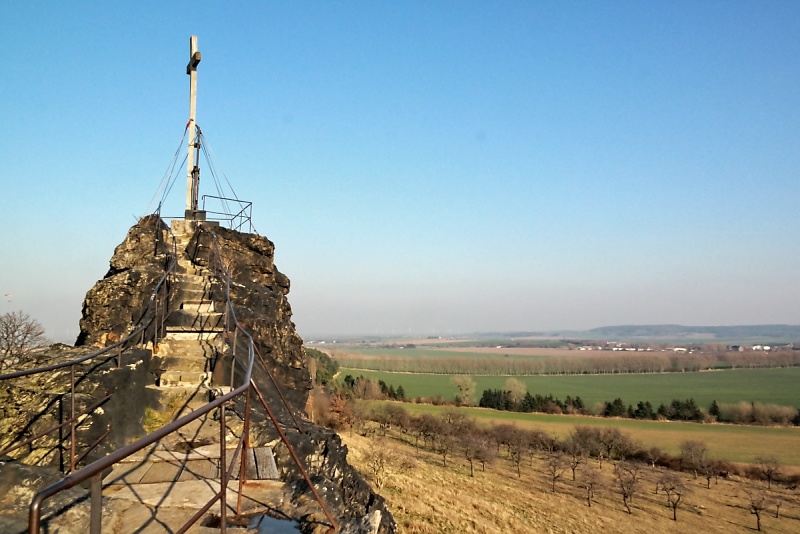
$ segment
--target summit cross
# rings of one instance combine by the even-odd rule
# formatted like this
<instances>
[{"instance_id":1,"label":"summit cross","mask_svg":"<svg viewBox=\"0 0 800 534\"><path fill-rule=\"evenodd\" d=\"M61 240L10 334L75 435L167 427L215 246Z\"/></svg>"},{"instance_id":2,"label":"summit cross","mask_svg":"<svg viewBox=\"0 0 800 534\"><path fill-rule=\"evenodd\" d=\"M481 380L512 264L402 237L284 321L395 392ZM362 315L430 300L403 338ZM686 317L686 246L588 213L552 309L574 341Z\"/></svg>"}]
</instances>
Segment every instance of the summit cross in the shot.
<instances>
[{"instance_id":1,"label":"summit cross","mask_svg":"<svg viewBox=\"0 0 800 534\"><path fill-rule=\"evenodd\" d=\"M199 145L196 141L196 101L197 67L201 59L201 53L197 49L197 36L190 36L190 57L185 71L190 77L190 112L187 127L189 129L187 167L187 190L185 219L194 219L198 208L199 176L199 168L195 157L199 151Z\"/></svg>"}]
</instances>

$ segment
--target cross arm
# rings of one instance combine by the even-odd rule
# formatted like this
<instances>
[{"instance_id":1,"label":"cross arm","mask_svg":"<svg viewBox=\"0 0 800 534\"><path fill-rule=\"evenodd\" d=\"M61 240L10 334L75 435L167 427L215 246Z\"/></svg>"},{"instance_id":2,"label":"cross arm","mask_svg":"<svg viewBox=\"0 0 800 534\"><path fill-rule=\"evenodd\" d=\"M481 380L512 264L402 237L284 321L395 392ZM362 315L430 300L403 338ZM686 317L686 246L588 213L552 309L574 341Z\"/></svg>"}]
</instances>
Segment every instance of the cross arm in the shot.
<instances>
[{"instance_id":1,"label":"cross arm","mask_svg":"<svg viewBox=\"0 0 800 534\"><path fill-rule=\"evenodd\" d=\"M201 60L201 51L196 51L190 56L190 60L187 65L186 70L188 76L192 70L196 69L198 65Z\"/></svg>"}]
</instances>

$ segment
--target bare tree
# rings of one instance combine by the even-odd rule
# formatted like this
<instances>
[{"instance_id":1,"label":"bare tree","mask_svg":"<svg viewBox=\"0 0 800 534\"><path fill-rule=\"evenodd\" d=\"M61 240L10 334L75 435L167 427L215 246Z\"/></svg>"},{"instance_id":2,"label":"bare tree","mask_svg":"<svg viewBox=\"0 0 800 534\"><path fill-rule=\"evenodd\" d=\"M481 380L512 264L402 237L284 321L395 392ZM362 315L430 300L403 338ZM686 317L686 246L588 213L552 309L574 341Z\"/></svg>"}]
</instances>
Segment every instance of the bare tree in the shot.
<instances>
[{"instance_id":1,"label":"bare tree","mask_svg":"<svg viewBox=\"0 0 800 534\"><path fill-rule=\"evenodd\" d=\"M395 450L387 446L387 442L382 438L371 443L365 454L365 463L375 483L377 489L381 489L390 478L406 472L414 468L415 464L413 459L405 455L397 453Z\"/></svg>"},{"instance_id":2,"label":"bare tree","mask_svg":"<svg viewBox=\"0 0 800 534\"><path fill-rule=\"evenodd\" d=\"M759 490L746 490L745 491L748 497L748 508L751 514L756 516L757 524L757 530L761 532L761 512L767 509L769 502L766 492Z\"/></svg>"},{"instance_id":3,"label":"bare tree","mask_svg":"<svg viewBox=\"0 0 800 534\"><path fill-rule=\"evenodd\" d=\"M452 427L446 424L441 424L439 427L439 432L434 441L434 449L442 457L443 463L443 467L446 467L446 458L455 450L458 445L457 435L452 431Z\"/></svg>"},{"instance_id":4,"label":"bare tree","mask_svg":"<svg viewBox=\"0 0 800 534\"><path fill-rule=\"evenodd\" d=\"M581 470L580 488L581 487L587 491L587 503L588 507L591 507L593 498L596 491L596 488L602 485L602 476L600 470L596 467L588 465Z\"/></svg>"},{"instance_id":5,"label":"bare tree","mask_svg":"<svg viewBox=\"0 0 800 534\"><path fill-rule=\"evenodd\" d=\"M545 463L545 470L552 484L551 489L554 494L556 486L556 481L563 476L564 471L566 470L567 466L561 454L557 452L550 452Z\"/></svg>"},{"instance_id":6,"label":"bare tree","mask_svg":"<svg viewBox=\"0 0 800 534\"><path fill-rule=\"evenodd\" d=\"M718 475L719 470L718 463L712 459L705 457L699 461L698 470L703 476L707 481L707 489L710 489L710 483L711 479Z\"/></svg>"},{"instance_id":7,"label":"bare tree","mask_svg":"<svg viewBox=\"0 0 800 534\"><path fill-rule=\"evenodd\" d=\"M652 447L646 451L646 456L651 465L655 469L657 464L664 456L664 451L658 447Z\"/></svg>"},{"instance_id":8,"label":"bare tree","mask_svg":"<svg viewBox=\"0 0 800 534\"><path fill-rule=\"evenodd\" d=\"M503 423L499 424L493 425L492 430L493 437L497 445L497 453L500 454L502 445L506 447L506 451L510 457L510 444L515 435L519 432L515 425L507 423Z\"/></svg>"},{"instance_id":9,"label":"bare tree","mask_svg":"<svg viewBox=\"0 0 800 534\"><path fill-rule=\"evenodd\" d=\"M774 495L772 500L772 504L774 504L776 509L775 514L775 518L779 518L780 516L780 508L783 503L783 502L780 495Z\"/></svg>"},{"instance_id":10,"label":"bare tree","mask_svg":"<svg viewBox=\"0 0 800 534\"><path fill-rule=\"evenodd\" d=\"M0 371L17 364L34 351L46 344L44 329L40 323L22 311L10 312L0 315Z\"/></svg>"},{"instance_id":11,"label":"bare tree","mask_svg":"<svg viewBox=\"0 0 800 534\"><path fill-rule=\"evenodd\" d=\"M476 455L475 459L481 463L482 471L484 471L487 463L492 463L495 457L493 441L490 435L485 431L480 431L476 435L481 445L476 450Z\"/></svg>"},{"instance_id":12,"label":"bare tree","mask_svg":"<svg viewBox=\"0 0 800 534\"><path fill-rule=\"evenodd\" d=\"M639 468L638 464L626 462L620 462L615 466L616 472L617 484L623 499L623 503L628 513L631 514L630 502L631 502L638 489L638 474Z\"/></svg>"},{"instance_id":13,"label":"bare tree","mask_svg":"<svg viewBox=\"0 0 800 534\"><path fill-rule=\"evenodd\" d=\"M667 497L668 505L673 510L673 520L677 522L677 509L681 502L683 497L687 492L687 488L679 475L673 472L667 472L659 479L658 484Z\"/></svg>"},{"instance_id":14,"label":"bare tree","mask_svg":"<svg viewBox=\"0 0 800 534\"><path fill-rule=\"evenodd\" d=\"M469 462L470 468L470 476L474 477L473 463L477 461L481 462L484 466L485 471L485 463L490 455L490 447L485 436L479 434L471 431L470 433L462 434L461 439L461 446L465 459Z\"/></svg>"},{"instance_id":15,"label":"bare tree","mask_svg":"<svg viewBox=\"0 0 800 534\"><path fill-rule=\"evenodd\" d=\"M583 448L587 455L597 457L600 461L600 468L602 468L603 446L600 441L600 432L598 428L577 425L569 438L578 444Z\"/></svg>"},{"instance_id":16,"label":"bare tree","mask_svg":"<svg viewBox=\"0 0 800 534\"><path fill-rule=\"evenodd\" d=\"M565 451L567 455L567 460L572 472L572 480L576 481L576 470L584 461L584 457L586 454L585 450L580 443L574 440L571 435L565 445Z\"/></svg>"},{"instance_id":17,"label":"bare tree","mask_svg":"<svg viewBox=\"0 0 800 534\"><path fill-rule=\"evenodd\" d=\"M681 454L681 469L692 469L694 476L697 479L699 467L707 451L706 442L689 440L683 442L680 444Z\"/></svg>"},{"instance_id":18,"label":"bare tree","mask_svg":"<svg viewBox=\"0 0 800 534\"><path fill-rule=\"evenodd\" d=\"M476 383L470 376L462 375L452 377L451 382L459 391L456 401L463 405L472 405L474 402L474 396L476 389Z\"/></svg>"},{"instance_id":19,"label":"bare tree","mask_svg":"<svg viewBox=\"0 0 800 534\"><path fill-rule=\"evenodd\" d=\"M523 461L525 453L528 447L528 440L524 431L516 430L510 438L508 445L508 450L512 464L516 466L518 477L521 477L521 465Z\"/></svg>"},{"instance_id":20,"label":"bare tree","mask_svg":"<svg viewBox=\"0 0 800 534\"><path fill-rule=\"evenodd\" d=\"M597 438L601 448L601 454L610 461L612 459L613 455L618 449L620 444L624 438L622 433L618 428L612 427L608 427L600 430ZM600 461L602 465L602 456Z\"/></svg>"},{"instance_id":21,"label":"bare tree","mask_svg":"<svg viewBox=\"0 0 800 534\"><path fill-rule=\"evenodd\" d=\"M776 456L763 457L759 456L755 460L758 469L760 473L768 482L768 489L771 489L771 484L776 478L780 476L780 472L781 466L780 462Z\"/></svg>"}]
</instances>

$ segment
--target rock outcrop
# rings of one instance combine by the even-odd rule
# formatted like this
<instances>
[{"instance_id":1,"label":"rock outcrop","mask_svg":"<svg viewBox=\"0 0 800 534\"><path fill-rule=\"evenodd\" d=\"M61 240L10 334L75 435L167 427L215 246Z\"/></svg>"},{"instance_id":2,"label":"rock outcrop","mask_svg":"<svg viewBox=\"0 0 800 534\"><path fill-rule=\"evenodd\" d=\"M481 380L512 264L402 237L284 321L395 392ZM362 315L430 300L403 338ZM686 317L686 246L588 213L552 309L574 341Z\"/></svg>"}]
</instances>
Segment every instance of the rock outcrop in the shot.
<instances>
[{"instance_id":1,"label":"rock outcrop","mask_svg":"<svg viewBox=\"0 0 800 534\"><path fill-rule=\"evenodd\" d=\"M210 273L218 271L214 251L220 249L221 263L230 275L230 295L237 320L252 336L258 356L252 376L280 423L285 435L343 532L352 533L395 533L395 522L382 500L347 462L347 449L335 433L302 420L302 413L312 384L301 340L291 320L292 313L287 297L290 286L289 279L274 267L274 244L264 237L180 220L181 236L173 241L168 227L156 216L147 216L130 229L124 242L115 249L107 275L86 293L76 349L63 349L62 359L115 343L132 331L148 309L150 295L174 258L171 247L177 242L178 271L167 279L173 295L161 304L161 310L169 313L165 325L167 338L157 355L141 349L128 357L119 371L114 360L101 364L99 378L84 379L75 394L82 407L109 393L119 394L121 406L109 401L80 434L81 443L90 443L108 423L113 429L105 444L91 455L95 457L145 434L147 409L164 414L168 399L183 401L183 412L171 412L174 418L208 401L202 399L230 382L233 357L241 364L241 355L232 354L229 334L219 328L225 319L224 282L212 278ZM324 532L327 521L276 428L258 401L251 405L251 447L272 447L286 497L280 511L298 521L303 532ZM0 383L0 403L5 402L6 430L19 436L57 420L57 402L63 402L66 374L62 372L52 376L22 379L15 383ZM27 454L28 462L64 466L62 450L52 438L45 438ZM185 364L193 356L177 353L189 340L192 335L203 360L196 370ZM229 410L228 429L240 428L245 407L242 397ZM197 380L187 388L187 376ZM177 395L183 389L192 389L189 394ZM54 401L54 390L62 400ZM154 353L161 347L150 345ZM49 410L45 417L36 414Z\"/></svg>"},{"instance_id":2,"label":"rock outcrop","mask_svg":"<svg viewBox=\"0 0 800 534\"><path fill-rule=\"evenodd\" d=\"M125 239L114 251L107 274L88 291L84 300L80 330L75 346L104 346L120 339L139 321L147 308L152 290L164 274L170 251L168 242L165 238L168 228L158 216L152 215L143 218L130 229Z\"/></svg>"}]
</instances>

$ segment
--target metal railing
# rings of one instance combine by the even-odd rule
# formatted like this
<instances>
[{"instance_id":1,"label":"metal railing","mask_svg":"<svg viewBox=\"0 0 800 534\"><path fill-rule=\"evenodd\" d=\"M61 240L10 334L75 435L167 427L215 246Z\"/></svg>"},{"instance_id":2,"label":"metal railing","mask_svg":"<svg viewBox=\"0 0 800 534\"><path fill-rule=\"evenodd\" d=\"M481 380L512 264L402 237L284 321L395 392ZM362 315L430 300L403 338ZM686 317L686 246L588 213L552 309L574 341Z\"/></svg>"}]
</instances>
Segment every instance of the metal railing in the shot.
<instances>
[{"instance_id":1,"label":"metal railing","mask_svg":"<svg viewBox=\"0 0 800 534\"><path fill-rule=\"evenodd\" d=\"M278 420L252 376L256 353L252 337L238 322L230 297L230 277L221 259L219 243L215 234L202 227L198 233L196 252L199 248L200 234L208 231L213 247L208 247L209 263L215 273L225 280L225 331L230 335L224 336L232 346L232 365L238 364L243 374L240 385L228 393L181 417L146 436L70 474L58 482L39 491L34 497L29 508L29 533L38 534L40 528L43 503L53 496L88 480L90 484L91 503L90 532L100 534L102 525L102 477L105 470L198 419L210 415L213 410L219 410L220 438L220 490L205 504L176 533L184 533L201 518L215 503L220 502L220 531L225 534L227 522L227 491L235 466L239 462L239 484L236 513L241 515L241 501L246 483L246 470L247 451L250 441L250 402L251 390L256 395L330 524L329 532L335 532L337 525L319 494L281 427L282 423ZM226 458L226 405L244 397L244 426L230 461ZM266 371L300 432L301 428L270 372L264 364ZM237 342L240 333L246 348L246 364L237 355Z\"/></svg>"},{"instance_id":2,"label":"metal railing","mask_svg":"<svg viewBox=\"0 0 800 534\"><path fill-rule=\"evenodd\" d=\"M228 223L231 230L240 231L246 226L248 233L252 233L252 202L231 198L208 195L202 195L202 200L203 206L202 210L206 212L206 220L224 223ZM206 199L211 199L218 200L224 211L211 211L206 209ZM234 204L239 211L235 213L229 209L228 203Z\"/></svg>"},{"instance_id":3,"label":"metal railing","mask_svg":"<svg viewBox=\"0 0 800 534\"><path fill-rule=\"evenodd\" d=\"M66 438L62 433L62 429L69 425L69 473L74 472L79 463L111 433L110 424L101 436L79 455L77 451L77 428L82 421L111 399L112 394L108 394L96 403L80 411L76 411L76 386L87 377L92 370L116 357L117 369L122 367L123 354L128 350L152 342L155 347L168 313L169 288L169 277L177 265L176 252L177 245L173 236L171 253L164 273L154 287L147 307L137 322L137 326L124 338L111 345L82 357L59 363L36 368L17 371L0 375L0 382L33 375L48 373L68 368L70 377L69 390L70 406L68 420L39 432L30 438L0 450L0 457L10 454L58 430L59 434L59 455L63 458L63 443ZM76 367L96 359L99 363L81 377L76 378ZM156 253L161 240L161 228L156 225ZM63 412L63 393L59 397L59 413ZM63 459L59 460L63 471ZM106 358L99 361L102 356Z\"/></svg>"}]
</instances>

